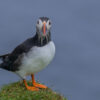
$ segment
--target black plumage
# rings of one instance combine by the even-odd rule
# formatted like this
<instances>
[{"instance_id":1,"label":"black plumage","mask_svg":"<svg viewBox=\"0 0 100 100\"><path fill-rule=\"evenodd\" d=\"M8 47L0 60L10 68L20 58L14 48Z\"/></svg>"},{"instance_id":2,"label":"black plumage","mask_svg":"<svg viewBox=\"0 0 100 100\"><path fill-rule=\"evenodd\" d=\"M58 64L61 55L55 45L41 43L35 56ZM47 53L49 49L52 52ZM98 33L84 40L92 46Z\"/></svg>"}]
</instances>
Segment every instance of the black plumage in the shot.
<instances>
[{"instance_id":1,"label":"black plumage","mask_svg":"<svg viewBox=\"0 0 100 100\"><path fill-rule=\"evenodd\" d=\"M35 91L40 90L37 88L41 88L46 89L47 87L47 86L40 84L37 83L34 78L34 74L40 71L46 67L52 60L54 58L55 52L55 45L53 41L51 41L51 35L50 31L51 27L51 20L50 22L49 18L45 17L40 17L37 22L36 25L36 32L35 36L28 39L15 48L12 52L4 55L1 55L0 58L2 61L1 65L0 63L0 68L10 71L14 72L22 78L26 88L27 88L27 90ZM28 85L26 81L26 76L29 76L27 75L31 75L32 79L32 85L34 86L28 86Z\"/></svg>"},{"instance_id":2,"label":"black plumage","mask_svg":"<svg viewBox=\"0 0 100 100\"><path fill-rule=\"evenodd\" d=\"M33 37L28 39L18 46L12 51L13 52L5 55L0 56L1 60L2 58L3 63L0 64L0 68L7 69L5 70L11 71L15 71L19 70L19 66L21 65L21 60L26 53L27 55L27 51L28 53L32 47L35 46L41 47L45 45L51 41L50 35L50 31L45 38L44 36L42 39L42 42L40 37L39 39L39 35L37 32L36 35Z\"/></svg>"}]
</instances>

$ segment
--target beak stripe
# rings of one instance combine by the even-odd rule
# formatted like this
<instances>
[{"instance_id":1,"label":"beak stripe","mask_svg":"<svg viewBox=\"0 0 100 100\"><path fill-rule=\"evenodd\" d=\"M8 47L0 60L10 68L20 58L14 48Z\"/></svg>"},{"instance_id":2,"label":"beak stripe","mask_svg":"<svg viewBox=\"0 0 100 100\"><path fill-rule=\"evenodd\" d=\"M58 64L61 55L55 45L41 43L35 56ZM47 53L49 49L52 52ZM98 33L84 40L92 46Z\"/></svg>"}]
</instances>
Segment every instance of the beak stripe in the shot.
<instances>
[{"instance_id":1,"label":"beak stripe","mask_svg":"<svg viewBox=\"0 0 100 100\"><path fill-rule=\"evenodd\" d=\"M45 36L46 32L46 23L43 23L43 33Z\"/></svg>"}]
</instances>

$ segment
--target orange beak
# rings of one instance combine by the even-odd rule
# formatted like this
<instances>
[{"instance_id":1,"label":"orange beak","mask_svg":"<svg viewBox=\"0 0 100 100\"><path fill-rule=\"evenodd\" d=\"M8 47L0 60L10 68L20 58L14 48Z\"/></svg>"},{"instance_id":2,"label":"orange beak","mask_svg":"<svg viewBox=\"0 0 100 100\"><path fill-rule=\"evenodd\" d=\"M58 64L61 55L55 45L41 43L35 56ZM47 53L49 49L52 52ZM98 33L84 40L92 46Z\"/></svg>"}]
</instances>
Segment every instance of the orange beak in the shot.
<instances>
[{"instance_id":1,"label":"orange beak","mask_svg":"<svg viewBox=\"0 0 100 100\"><path fill-rule=\"evenodd\" d=\"M46 35L46 23L44 21L43 26L43 34Z\"/></svg>"}]
</instances>

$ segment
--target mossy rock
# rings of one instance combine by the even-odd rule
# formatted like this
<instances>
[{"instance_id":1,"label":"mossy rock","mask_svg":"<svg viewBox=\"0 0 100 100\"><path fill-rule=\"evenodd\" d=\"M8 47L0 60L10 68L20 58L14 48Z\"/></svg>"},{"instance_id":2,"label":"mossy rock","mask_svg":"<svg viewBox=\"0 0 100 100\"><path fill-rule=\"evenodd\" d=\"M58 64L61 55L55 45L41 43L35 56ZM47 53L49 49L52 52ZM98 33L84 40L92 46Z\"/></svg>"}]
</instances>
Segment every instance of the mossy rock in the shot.
<instances>
[{"instance_id":1,"label":"mossy rock","mask_svg":"<svg viewBox=\"0 0 100 100\"><path fill-rule=\"evenodd\" d=\"M23 83L21 82L15 82L17 83L13 83L5 86L1 88L0 93L0 100L68 100L62 96L61 95L57 93L52 91L52 90L48 88L49 89L42 89L38 91L30 91L26 90L26 89ZM31 85L31 83L29 80L28 84Z\"/></svg>"}]
</instances>

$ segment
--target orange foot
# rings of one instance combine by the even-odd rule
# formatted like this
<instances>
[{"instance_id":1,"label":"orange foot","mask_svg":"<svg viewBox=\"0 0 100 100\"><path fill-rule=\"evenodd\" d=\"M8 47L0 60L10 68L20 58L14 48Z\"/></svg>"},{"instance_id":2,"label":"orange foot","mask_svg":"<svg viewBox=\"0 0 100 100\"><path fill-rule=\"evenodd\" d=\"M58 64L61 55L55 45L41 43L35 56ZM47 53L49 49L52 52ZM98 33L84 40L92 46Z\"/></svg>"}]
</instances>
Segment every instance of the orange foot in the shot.
<instances>
[{"instance_id":1,"label":"orange foot","mask_svg":"<svg viewBox=\"0 0 100 100\"><path fill-rule=\"evenodd\" d=\"M39 89L35 87L28 86L26 80L23 80L26 88L28 89L26 90L34 91L38 91Z\"/></svg>"},{"instance_id":2,"label":"orange foot","mask_svg":"<svg viewBox=\"0 0 100 100\"><path fill-rule=\"evenodd\" d=\"M45 89L47 88L47 86L37 83L36 82L34 78L34 74L31 75L32 79L32 83L34 87Z\"/></svg>"},{"instance_id":3,"label":"orange foot","mask_svg":"<svg viewBox=\"0 0 100 100\"><path fill-rule=\"evenodd\" d=\"M33 86L36 87L44 89L48 88L47 87L47 86L40 84L39 84L35 82L34 84L33 82Z\"/></svg>"},{"instance_id":4,"label":"orange foot","mask_svg":"<svg viewBox=\"0 0 100 100\"><path fill-rule=\"evenodd\" d=\"M34 91L38 91L39 89L35 87L27 86L27 88L26 86L27 90Z\"/></svg>"}]
</instances>

